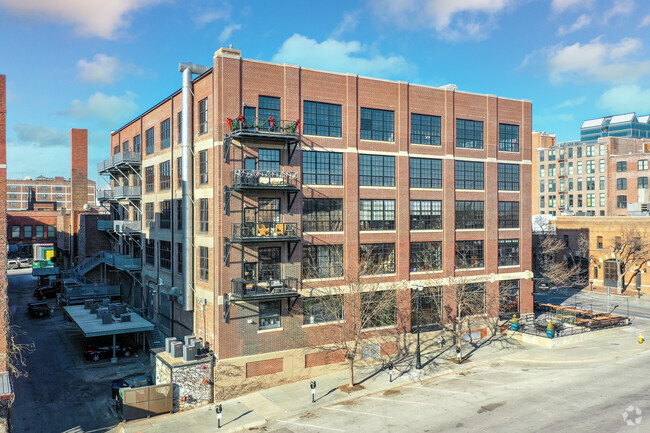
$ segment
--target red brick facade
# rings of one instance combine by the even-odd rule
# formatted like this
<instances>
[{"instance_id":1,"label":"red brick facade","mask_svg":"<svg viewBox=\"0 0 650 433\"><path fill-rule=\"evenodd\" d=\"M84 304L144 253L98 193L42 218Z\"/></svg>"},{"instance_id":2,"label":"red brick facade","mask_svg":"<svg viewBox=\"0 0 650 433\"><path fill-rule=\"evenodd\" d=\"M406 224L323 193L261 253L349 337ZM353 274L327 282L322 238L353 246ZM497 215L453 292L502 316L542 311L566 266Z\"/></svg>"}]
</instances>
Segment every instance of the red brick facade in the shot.
<instances>
[{"instance_id":1,"label":"red brick facade","mask_svg":"<svg viewBox=\"0 0 650 433\"><path fill-rule=\"evenodd\" d=\"M7 367L5 357L7 350L6 331L5 326L9 326L9 317L7 287L8 287L6 259L7 261L7 227L6 200L0 200L0 372L6 371ZM0 197L4 197L6 190L6 166L7 162L6 155L6 77L0 74Z\"/></svg>"},{"instance_id":2,"label":"red brick facade","mask_svg":"<svg viewBox=\"0 0 650 433\"><path fill-rule=\"evenodd\" d=\"M243 59L237 51L223 49L215 54L213 70L194 80L193 96L194 178L194 311L181 317L180 304L172 301L177 320L190 320L184 326L209 343L220 360L262 354L300 347L303 340L323 343L318 327L303 326L302 300L282 302L281 328L260 331L257 302L233 303L224 322L224 305L233 289L233 280L243 277L243 265L257 259L257 246L228 245L233 236L232 225L243 221L246 205L256 206L261 198L280 198L281 222L302 225L302 199L307 198L343 198L343 231L301 234L301 241L289 258L291 245L267 243L281 248L282 274L300 278L303 245L343 244L345 275L356 274L360 245L370 243L395 243L395 273L383 276L383 281L404 286L397 291L398 321L396 329L411 330L411 285L429 279L468 276L485 282L488 299L499 298L499 281L516 280L520 281L520 312L532 312L530 197L527 188L531 181L531 102L361 77ZM176 229L176 203L182 196L176 177L180 145L177 117L182 104L178 92L111 135L111 152L123 142L141 136L143 192L142 209L152 202L158 222L161 200L173 200L171 229L161 229L157 223L143 230L146 238L156 240L156 255L153 266L143 261L143 287L155 288L160 277L164 286L183 286L175 259L170 269L160 269L160 241L171 242L174 259L183 232ZM305 118L304 102L309 100L341 106L341 137L303 135L295 153L285 145L262 140L256 143L234 141L225 156L224 135L230 133L226 118L237 118L245 107L257 107L260 95L280 98L280 118L292 121ZM343 161L343 186L303 185L290 210L285 192L260 192L253 195L232 194L224 211L225 187L232 188L234 171L243 168L244 158L259 156L259 148L281 150L281 171L294 172L302 179L303 150L341 152ZM371 187L359 185L359 156L365 154L395 157L395 187ZM395 199L395 230L360 231L359 203L361 199ZM361 140L360 108L387 110L394 113L394 139L390 141ZM442 270L432 275L410 272L410 243L442 241ZM410 200L442 200L443 230L414 231L410 229ZM410 159L414 157L442 160L442 188L410 188ZM439 116L441 120L440 145L424 145L411 143L411 114ZM476 200L485 202L484 229L455 230L455 200ZM455 160L483 162L485 186L482 190L456 190L455 185ZM484 244L484 267L462 271L455 268L455 246L457 240L481 240ZM456 119L480 121L483 126L482 149L456 148ZM498 201L519 201L519 228L498 229ZM499 191L497 184L499 162L519 166L519 191ZM519 240L519 265L503 267L498 265L498 239ZM499 151L499 124L517 125L519 151ZM301 294L309 297L308 287L342 286L346 280L336 278L325 281L305 281ZM161 122L171 119L171 146L162 150L160 136ZM165 160L171 164L171 188L161 188L159 166ZM199 102L207 98L208 115L207 131L199 134ZM208 199L209 225L202 233L199 222L200 198ZM199 249L202 245L209 249L207 279L200 278ZM208 170L207 183L199 180L199 152L207 151ZM334 360L324 355L306 355L305 364L322 365ZM154 127L154 152L146 153L146 130ZM147 167L152 167L155 173L152 192L145 189ZM383 354L396 353L396 346L381 347ZM452 294L445 292L445 303L453 308ZM488 314L496 316L498 306L491 306Z\"/></svg>"},{"instance_id":3,"label":"red brick facade","mask_svg":"<svg viewBox=\"0 0 650 433\"><path fill-rule=\"evenodd\" d=\"M59 214L57 211L14 211L7 214L7 229L8 243L13 244L56 243L56 232L57 218ZM26 225L30 229L25 229ZM49 226L53 228L48 230Z\"/></svg>"}]
</instances>

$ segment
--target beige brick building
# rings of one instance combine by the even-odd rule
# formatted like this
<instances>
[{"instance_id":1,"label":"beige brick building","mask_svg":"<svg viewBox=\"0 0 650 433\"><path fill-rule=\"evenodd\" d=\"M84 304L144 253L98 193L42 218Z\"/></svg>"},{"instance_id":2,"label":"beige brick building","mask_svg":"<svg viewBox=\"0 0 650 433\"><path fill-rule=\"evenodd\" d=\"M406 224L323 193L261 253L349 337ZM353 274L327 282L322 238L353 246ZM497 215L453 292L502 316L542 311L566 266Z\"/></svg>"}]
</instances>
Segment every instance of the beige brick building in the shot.
<instances>
[{"instance_id":1,"label":"beige brick building","mask_svg":"<svg viewBox=\"0 0 650 433\"><path fill-rule=\"evenodd\" d=\"M64 208L69 209L72 207L71 196L71 184L70 180L63 177L48 178L43 176L39 176L33 179L29 178L21 180L7 180L6 199L8 210L12 211L21 210L28 210L30 199L32 194L37 202L56 202L58 208ZM91 206L95 206L96 200L96 183L89 179L87 197L85 201Z\"/></svg>"}]
</instances>

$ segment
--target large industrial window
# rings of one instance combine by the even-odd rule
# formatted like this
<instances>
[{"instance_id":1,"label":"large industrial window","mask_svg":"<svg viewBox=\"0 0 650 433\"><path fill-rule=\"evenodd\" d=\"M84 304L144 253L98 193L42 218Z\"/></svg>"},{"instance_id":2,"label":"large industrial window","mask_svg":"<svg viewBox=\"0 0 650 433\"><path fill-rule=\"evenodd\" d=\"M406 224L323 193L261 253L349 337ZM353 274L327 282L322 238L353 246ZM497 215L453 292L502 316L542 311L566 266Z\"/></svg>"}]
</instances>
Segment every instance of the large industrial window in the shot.
<instances>
[{"instance_id":1,"label":"large industrial window","mask_svg":"<svg viewBox=\"0 0 650 433\"><path fill-rule=\"evenodd\" d=\"M455 208L456 229L482 229L484 226L484 201L463 201L457 200Z\"/></svg>"},{"instance_id":2,"label":"large industrial window","mask_svg":"<svg viewBox=\"0 0 650 433\"><path fill-rule=\"evenodd\" d=\"M360 200L360 230L395 230L395 200Z\"/></svg>"},{"instance_id":3,"label":"large industrial window","mask_svg":"<svg viewBox=\"0 0 650 433\"><path fill-rule=\"evenodd\" d=\"M200 279L204 281L209 281L209 251L208 247L200 246L199 249L199 257Z\"/></svg>"},{"instance_id":4,"label":"large industrial window","mask_svg":"<svg viewBox=\"0 0 650 433\"><path fill-rule=\"evenodd\" d=\"M519 152L519 125L503 124L499 124L499 151Z\"/></svg>"},{"instance_id":5,"label":"large industrial window","mask_svg":"<svg viewBox=\"0 0 650 433\"><path fill-rule=\"evenodd\" d=\"M207 97L201 100L200 100L198 105L199 107L199 134L204 134L208 132L208 99Z\"/></svg>"},{"instance_id":6,"label":"large industrial window","mask_svg":"<svg viewBox=\"0 0 650 433\"><path fill-rule=\"evenodd\" d=\"M397 298L395 290L385 290L366 293L361 293L361 308L365 313L366 320L363 319L362 328L371 328L387 326L394 326L397 322Z\"/></svg>"},{"instance_id":7,"label":"large industrial window","mask_svg":"<svg viewBox=\"0 0 650 433\"><path fill-rule=\"evenodd\" d=\"M209 172L208 151L204 150L199 152L199 184L207 184L209 180Z\"/></svg>"},{"instance_id":8,"label":"large industrial window","mask_svg":"<svg viewBox=\"0 0 650 433\"><path fill-rule=\"evenodd\" d=\"M149 167L145 167L145 188L146 192L153 192L155 187L155 182L154 167L152 166L147 166Z\"/></svg>"},{"instance_id":9,"label":"large industrial window","mask_svg":"<svg viewBox=\"0 0 650 433\"><path fill-rule=\"evenodd\" d=\"M263 123L272 117L275 124L279 124L281 116L281 99L277 97L273 97L260 95L258 100L259 102L259 123ZM263 129L269 130L271 127L270 122L267 122Z\"/></svg>"},{"instance_id":10,"label":"large industrial window","mask_svg":"<svg viewBox=\"0 0 650 433\"><path fill-rule=\"evenodd\" d=\"M281 328L282 300L275 300L273 301L269 301L259 302L259 330Z\"/></svg>"},{"instance_id":11,"label":"large industrial window","mask_svg":"<svg viewBox=\"0 0 650 433\"><path fill-rule=\"evenodd\" d=\"M170 120L169 118L161 122L160 126L161 148L161 149L165 149L169 147L170 147L170 133L171 135L170 126Z\"/></svg>"},{"instance_id":12,"label":"large industrial window","mask_svg":"<svg viewBox=\"0 0 650 433\"><path fill-rule=\"evenodd\" d=\"M161 212L160 217L160 229L171 229L171 200L166 200L161 202L160 203L160 208Z\"/></svg>"},{"instance_id":13,"label":"large industrial window","mask_svg":"<svg viewBox=\"0 0 650 433\"><path fill-rule=\"evenodd\" d=\"M147 228L151 229L155 227L155 226L154 203L146 203L145 206L145 218L146 220Z\"/></svg>"},{"instance_id":14,"label":"large industrial window","mask_svg":"<svg viewBox=\"0 0 650 433\"><path fill-rule=\"evenodd\" d=\"M125 152L129 151L129 140L127 140L122 143L122 151Z\"/></svg>"},{"instance_id":15,"label":"large industrial window","mask_svg":"<svg viewBox=\"0 0 650 433\"><path fill-rule=\"evenodd\" d=\"M438 200L410 200L410 230L438 230L442 229L442 201Z\"/></svg>"},{"instance_id":16,"label":"large industrial window","mask_svg":"<svg viewBox=\"0 0 650 433\"><path fill-rule=\"evenodd\" d=\"M386 110L363 108L361 108L361 118L360 127L361 139L384 141L394 141L394 112Z\"/></svg>"},{"instance_id":17,"label":"large industrial window","mask_svg":"<svg viewBox=\"0 0 650 433\"><path fill-rule=\"evenodd\" d=\"M436 241L431 242L412 242L410 252L410 272L427 272L442 269L442 242Z\"/></svg>"},{"instance_id":18,"label":"large industrial window","mask_svg":"<svg viewBox=\"0 0 650 433\"><path fill-rule=\"evenodd\" d=\"M378 244L362 244L360 247L360 273L363 275L369 275L389 273L395 273L395 244L391 243L380 243Z\"/></svg>"},{"instance_id":19,"label":"large industrial window","mask_svg":"<svg viewBox=\"0 0 650 433\"><path fill-rule=\"evenodd\" d=\"M209 229L209 198L201 198L200 200L199 223L200 221L199 227L199 231L203 233L207 233Z\"/></svg>"},{"instance_id":20,"label":"large industrial window","mask_svg":"<svg viewBox=\"0 0 650 433\"><path fill-rule=\"evenodd\" d=\"M519 164L514 164L498 163L498 190L518 191L520 189L519 180Z\"/></svg>"},{"instance_id":21,"label":"large industrial window","mask_svg":"<svg viewBox=\"0 0 650 433\"><path fill-rule=\"evenodd\" d=\"M304 101L304 133L308 135L328 136L335 137L341 137L341 105L316 102L308 101Z\"/></svg>"},{"instance_id":22,"label":"large industrial window","mask_svg":"<svg viewBox=\"0 0 650 433\"><path fill-rule=\"evenodd\" d=\"M503 280L499 282L499 312L504 319L511 318L510 314L519 313L520 285L519 280Z\"/></svg>"},{"instance_id":23,"label":"large industrial window","mask_svg":"<svg viewBox=\"0 0 650 433\"><path fill-rule=\"evenodd\" d=\"M466 148L481 149L483 148L483 121L477 121L461 119L456 119L456 147Z\"/></svg>"},{"instance_id":24,"label":"large industrial window","mask_svg":"<svg viewBox=\"0 0 650 433\"><path fill-rule=\"evenodd\" d=\"M147 155L155 153L154 152L154 128L152 127L146 131L146 153Z\"/></svg>"},{"instance_id":25,"label":"large industrial window","mask_svg":"<svg viewBox=\"0 0 650 433\"><path fill-rule=\"evenodd\" d=\"M433 145L441 145L441 118L437 116L424 115L412 113L411 116L411 143Z\"/></svg>"},{"instance_id":26,"label":"large industrial window","mask_svg":"<svg viewBox=\"0 0 650 433\"><path fill-rule=\"evenodd\" d=\"M499 201L498 206L498 228L519 228L519 202L513 201Z\"/></svg>"},{"instance_id":27,"label":"large industrial window","mask_svg":"<svg viewBox=\"0 0 650 433\"><path fill-rule=\"evenodd\" d=\"M133 150L134 152L139 154L141 151L141 137L140 135L136 135L133 139L134 148Z\"/></svg>"},{"instance_id":28,"label":"large industrial window","mask_svg":"<svg viewBox=\"0 0 650 433\"><path fill-rule=\"evenodd\" d=\"M519 265L519 239L499 239L498 244L498 262L499 266L510 266Z\"/></svg>"},{"instance_id":29,"label":"large industrial window","mask_svg":"<svg viewBox=\"0 0 650 433\"><path fill-rule=\"evenodd\" d=\"M423 287L423 290L419 294L412 290L411 323L411 329L414 330L418 329L428 331L442 329L443 319L443 287L436 286L434 287ZM418 309L418 296L420 297Z\"/></svg>"},{"instance_id":30,"label":"large industrial window","mask_svg":"<svg viewBox=\"0 0 650 433\"><path fill-rule=\"evenodd\" d=\"M177 163L177 187L180 188L182 187L182 162L181 157L177 157L176 161Z\"/></svg>"},{"instance_id":31,"label":"large industrial window","mask_svg":"<svg viewBox=\"0 0 650 433\"><path fill-rule=\"evenodd\" d=\"M276 149L259 149L258 157L258 162L259 170L264 171L280 171L280 161L281 155L280 150Z\"/></svg>"},{"instance_id":32,"label":"large industrial window","mask_svg":"<svg viewBox=\"0 0 650 433\"><path fill-rule=\"evenodd\" d=\"M309 185L343 185L342 176L343 168L342 153L328 152L302 151L303 159L303 183Z\"/></svg>"},{"instance_id":33,"label":"large industrial window","mask_svg":"<svg viewBox=\"0 0 650 433\"><path fill-rule=\"evenodd\" d=\"M483 190L484 188L484 167L483 162L459 161L455 161L455 183L456 189Z\"/></svg>"},{"instance_id":34,"label":"large industrial window","mask_svg":"<svg viewBox=\"0 0 650 433\"><path fill-rule=\"evenodd\" d=\"M359 177L361 186L387 186L391 187L395 186L395 156L369 155L360 154L359 157Z\"/></svg>"},{"instance_id":35,"label":"large industrial window","mask_svg":"<svg viewBox=\"0 0 650 433\"><path fill-rule=\"evenodd\" d=\"M147 265L152 265L152 267L155 263L155 240L151 239L147 239L146 241L145 254L145 260Z\"/></svg>"},{"instance_id":36,"label":"large industrial window","mask_svg":"<svg viewBox=\"0 0 650 433\"><path fill-rule=\"evenodd\" d=\"M461 269L466 268L480 268L484 266L484 249L483 240L468 240L464 241L456 241L456 267Z\"/></svg>"},{"instance_id":37,"label":"large industrial window","mask_svg":"<svg viewBox=\"0 0 650 433\"><path fill-rule=\"evenodd\" d=\"M343 231L343 199L304 199L303 204L303 231L308 232L339 231Z\"/></svg>"},{"instance_id":38,"label":"large industrial window","mask_svg":"<svg viewBox=\"0 0 650 433\"><path fill-rule=\"evenodd\" d=\"M329 296L305 297L303 299L303 324L308 324L323 323L344 320L344 299L343 295L327 295Z\"/></svg>"},{"instance_id":39,"label":"large industrial window","mask_svg":"<svg viewBox=\"0 0 650 433\"><path fill-rule=\"evenodd\" d=\"M258 222L272 225L276 224L280 222L280 198L260 198L258 201Z\"/></svg>"},{"instance_id":40,"label":"large industrial window","mask_svg":"<svg viewBox=\"0 0 650 433\"><path fill-rule=\"evenodd\" d=\"M161 268L166 269L171 269L171 259L172 255L171 246L171 242L160 240L159 243L159 263Z\"/></svg>"},{"instance_id":41,"label":"large industrial window","mask_svg":"<svg viewBox=\"0 0 650 433\"><path fill-rule=\"evenodd\" d=\"M47 227L47 236L48 238L52 238L56 237L56 227L51 225Z\"/></svg>"},{"instance_id":42,"label":"large industrial window","mask_svg":"<svg viewBox=\"0 0 650 433\"><path fill-rule=\"evenodd\" d=\"M410 187L415 188L442 188L442 161L438 159L410 158Z\"/></svg>"},{"instance_id":43,"label":"large industrial window","mask_svg":"<svg viewBox=\"0 0 650 433\"><path fill-rule=\"evenodd\" d=\"M170 167L170 161L166 161L159 164L159 174L160 190L166 190L170 189L171 178Z\"/></svg>"},{"instance_id":44,"label":"large industrial window","mask_svg":"<svg viewBox=\"0 0 650 433\"><path fill-rule=\"evenodd\" d=\"M177 114L177 142L180 143L182 142L182 111L179 111Z\"/></svg>"},{"instance_id":45,"label":"large industrial window","mask_svg":"<svg viewBox=\"0 0 650 433\"><path fill-rule=\"evenodd\" d=\"M303 255L302 270L303 278L307 279L314 278L326 278L339 277L343 276L343 245L308 245L303 248Z\"/></svg>"}]
</instances>

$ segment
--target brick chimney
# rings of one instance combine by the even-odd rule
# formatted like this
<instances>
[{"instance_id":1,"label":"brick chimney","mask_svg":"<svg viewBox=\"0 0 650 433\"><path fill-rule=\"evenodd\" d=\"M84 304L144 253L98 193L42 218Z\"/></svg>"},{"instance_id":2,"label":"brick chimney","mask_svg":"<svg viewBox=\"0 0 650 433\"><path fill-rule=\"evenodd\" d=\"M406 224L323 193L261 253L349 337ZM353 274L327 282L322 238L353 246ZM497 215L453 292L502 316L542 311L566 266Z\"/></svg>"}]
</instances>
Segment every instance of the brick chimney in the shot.
<instances>
[{"instance_id":1,"label":"brick chimney","mask_svg":"<svg viewBox=\"0 0 650 433\"><path fill-rule=\"evenodd\" d=\"M88 133L86 129L71 129L71 209L73 217L73 230L76 235L78 228L78 214L84 212L83 208L88 202L88 146L87 141Z\"/></svg>"}]
</instances>

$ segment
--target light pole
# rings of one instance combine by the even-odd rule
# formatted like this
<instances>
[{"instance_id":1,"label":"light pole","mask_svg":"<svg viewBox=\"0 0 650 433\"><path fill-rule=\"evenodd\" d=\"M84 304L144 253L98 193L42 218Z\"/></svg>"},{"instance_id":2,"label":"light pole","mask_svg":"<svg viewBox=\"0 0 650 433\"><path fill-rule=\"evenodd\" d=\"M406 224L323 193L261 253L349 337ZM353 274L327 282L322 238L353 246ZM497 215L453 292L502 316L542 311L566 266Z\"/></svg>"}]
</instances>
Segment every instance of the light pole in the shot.
<instances>
[{"instance_id":1,"label":"light pole","mask_svg":"<svg viewBox=\"0 0 650 433\"><path fill-rule=\"evenodd\" d=\"M417 335L416 358L416 369L422 369L421 361L420 340L420 336L421 320L420 316L421 304L421 294L423 290L423 286L419 285L414 287L416 292L417 312Z\"/></svg>"}]
</instances>

